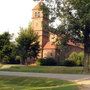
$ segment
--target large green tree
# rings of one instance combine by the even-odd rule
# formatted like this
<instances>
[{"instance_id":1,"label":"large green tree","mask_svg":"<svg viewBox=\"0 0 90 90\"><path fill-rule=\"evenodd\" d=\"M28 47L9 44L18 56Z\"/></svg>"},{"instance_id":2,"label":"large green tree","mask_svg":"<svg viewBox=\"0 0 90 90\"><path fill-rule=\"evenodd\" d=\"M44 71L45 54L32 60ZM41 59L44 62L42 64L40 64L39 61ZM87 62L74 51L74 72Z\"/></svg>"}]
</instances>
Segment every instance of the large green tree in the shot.
<instances>
[{"instance_id":1,"label":"large green tree","mask_svg":"<svg viewBox=\"0 0 90 90\"><path fill-rule=\"evenodd\" d=\"M82 31L84 38L83 36L84 50L84 71L87 72L90 70L90 0L69 0L69 1L73 7L76 11L77 18L75 19L77 19L77 23L75 24L78 24L78 28L75 30Z\"/></svg>"},{"instance_id":2,"label":"large green tree","mask_svg":"<svg viewBox=\"0 0 90 90\"><path fill-rule=\"evenodd\" d=\"M28 56L30 59L34 58L34 59L38 56L39 50L39 46L38 37L36 33L34 33L34 32L31 28L30 26L29 28L25 29L21 28L20 31L18 38L16 39L17 45L17 50L18 48L17 52L18 50L18 54L21 58L21 62L24 63L26 62L27 64L27 60Z\"/></svg>"},{"instance_id":3,"label":"large green tree","mask_svg":"<svg viewBox=\"0 0 90 90\"><path fill-rule=\"evenodd\" d=\"M60 36L59 40L59 44L62 44L63 47L63 45L66 46L69 40L70 40L75 43L79 42L83 44L84 46L84 71L87 72L90 70L89 65L90 67L90 0L50 0L52 2L48 4L50 5L49 6L51 11L51 17L52 15L51 22L52 20L55 21L56 19L61 22L58 22L58 26L55 31L56 32L58 36Z\"/></svg>"},{"instance_id":4,"label":"large green tree","mask_svg":"<svg viewBox=\"0 0 90 90\"><path fill-rule=\"evenodd\" d=\"M11 43L12 34L11 36L8 32L4 32L4 33L0 35L0 63L12 63L10 62L14 63L15 57L15 53L14 55L15 49L14 50L15 46L13 43L12 41Z\"/></svg>"}]
</instances>

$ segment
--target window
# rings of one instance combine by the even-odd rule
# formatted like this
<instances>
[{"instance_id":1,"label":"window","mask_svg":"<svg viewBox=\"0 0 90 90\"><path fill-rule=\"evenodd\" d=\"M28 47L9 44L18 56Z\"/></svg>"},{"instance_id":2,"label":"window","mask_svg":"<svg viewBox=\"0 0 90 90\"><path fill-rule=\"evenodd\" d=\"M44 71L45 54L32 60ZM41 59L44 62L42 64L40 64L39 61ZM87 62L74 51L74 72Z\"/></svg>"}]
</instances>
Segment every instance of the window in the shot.
<instances>
[{"instance_id":1,"label":"window","mask_svg":"<svg viewBox=\"0 0 90 90\"><path fill-rule=\"evenodd\" d=\"M35 12L35 17L40 17L40 12Z\"/></svg>"},{"instance_id":2,"label":"window","mask_svg":"<svg viewBox=\"0 0 90 90\"><path fill-rule=\"evenodd\" d=\"M37 17L37 12L35 12L35 17Z\"/></svg>"},{"instance_id":3,"label":"window","mask_svg":"<svg viewBox=\"0 0 90 90\"><path fill-rule=\"evenodd\" d=\"M50 52L50 56L53 56L52 52L51 54Z\"/></svg>"},{"instance_id":4,"label":"window","mask_svg":"<svg viewBox=\"0 0 90 90\"><path fill-rule=\"evenodd\" d=\"M40 12L38 12L38 17L40 17Z\"/></svg>"}]
</instances>

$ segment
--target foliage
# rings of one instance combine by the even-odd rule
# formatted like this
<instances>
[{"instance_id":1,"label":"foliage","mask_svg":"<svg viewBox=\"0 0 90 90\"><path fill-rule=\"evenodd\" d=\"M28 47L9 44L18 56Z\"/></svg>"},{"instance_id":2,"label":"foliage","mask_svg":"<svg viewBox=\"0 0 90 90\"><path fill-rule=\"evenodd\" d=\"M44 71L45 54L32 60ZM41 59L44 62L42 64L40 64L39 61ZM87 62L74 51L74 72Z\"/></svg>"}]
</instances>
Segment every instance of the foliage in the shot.
<instances>
[{"instance_id":1,"label":"foliage","mask_svg":"<svg viewBox=\"0 0 90 90\"><path fill-rule=\"evenodd\" d=\"M78 14L77 13L77 9L74 9L74 7L71 3L71 2L76 1L76 2L79 0L70 0L72 1L68 0L58 0L54 1L52 0L52 3L50 4L55 4L51 6L52 10L52 13L55 14L51 16L53 17L51 18L58 19L58 21L60 21L58 24L58 25L55 32L56 33L61 37L59 38L63 41L62 44L64 41L68 42L68 40L71 40L74 41L72 40L76 41L75 40L79 42L84 42L82 41L83 39L83 34L81 33L82 29L81 31L81 25Z\"/></svg>"},{"instance_id":2,"label":"foliage","mask_svg":"<svg viewBox=\"0 0 90 90\"><path fill-rule=\"evenodd\" d=\"M4 56L3 59L2 63L9 63L10 59L10 57L8 56Z\"/></svg>"},{"instance_id":3,"label":"foliage","mask_svg":"<svg viewBox=\"0 0 90 90\"><path fill-rule=\"evenodd\" d=\"M76 65L80 66L83 65L84 53L82 52L76 53L78 52L74 52L70 54L68 58L68 60L74 61L76 64Z\"/></svg>"},{"instance_id":4,"label":"foliage","mask_svg":"<svg viewBox=\"0 0 90 90\"><path fill-rule=\"evenodd\" d=\"M18 54L22 59L22 62L25 62L25 59L27 59L27 57L33 58L31 57L36 58L39 52L39 42L36 40L38 40L38 36L37 36L35 32L34 34L34 31L29 27L30 28L26 29L21 28L20 30L21 32L19 34L18 38L16 40L17 44L17 48Z\"/></svg>"},{"instance_id":5,"label":"foliage","mask_svg":"<svg viewBox=\"0 0 90 90\"><path fill-rule=\"evenodd\" d=\"M0 50L2 50L4 45L9 45L10 44L11 36L8 32L4 32L1 36L0 34Z\"/></svg>"},{"instance_id":6,"label":"foliage","mask_svg":"<svg viewBox=\"0 0 90 90\"><path fill-rule=\"evenodd\" d=\"M20 33L18 38L17 39L17 45L16 42L11 42L12 37L13 36L8 33L9 32L4 32L4 33L0 35L0 63L10 63L8 64L13 63L11 64L16 63L22 62L20 61L22 60L18 61L16 59L18 58L15 56L19 55L24 61L27 57L33 58L32 57L36 58L39 51L39 42L37 41L38 37L31 29L29 26L28 29L24 30L25 29L21 28L22 31Z\"/></svg>"},{"instance_id":7,"label":"foliage","mask_svg":"<svg viewBox=\"0 0 90 90\"><path fill-rule=\"evenodd\" d=\"M41 9L43 12L44 19L45 18L49 19L49 12L50 14L49 9L44 3L41 5Z\"/></svg>"},{"instance_id":8,"label":"foliage","mask_svg":"<svg viewBox=\"0 0 90 90\"><path fill-rule=\"evenodd\" d=\"M21 62L21 57L17 55L15 58L15 61L20 64Z\"/></svg>"},{"instance_id":9,"label":"foliage","mask_svg":"<svg viewBox=\"0 0 90 90\"><path fill-rule=\"evenodd\" d=\"M20 56L16 56L16 61L20 61L21 59L21 57Z\"/></svg>"},{"instance_id":10,"label":"foliage","mask_svg":"<svg viewBox=\"0 0 90 90\"><path fill-rule=\"evenodd\" d=\"M90 0L53 0L51 1L53 2L49 3L52 9L52 13L55 15L52 15L52 19L54 16L54 18L59 20L60 22L56 29L57 29L56 32L58 35L59 36L60 36L63 42L64 40L66 44L67 44L69 40L73 42L74 43L78 43L76 42L83 43L84 45L84 55L85 53L84 57L85 55L84 60L85 58L84 63L84 67L85 71L89 71L89 62L90 58L88 58L90 55L90 38L89 40L90 36ZM60 44L63 44L60 39L59 38L59 42L61 42Z\"/></svg>"},{"instance_id":11,"label":"foliage","mask_svg":"<svg viewBox=\"0 0 90 90\"><path fill-rule=\"evenodd\" d=\"M45 59L40 59L37 61L41 64L39 65L46 66L56 66L57 65L56 61L52 58L43 58Z\"/></svg>"},{"instance_id":12,"label":"foliage","mask_svg":"<svg viewBox=\"0 0 90 90\"><path fill-rule=\"evenodd\" d=\"M74 61L70 60L66 60L63 62L63 66L76 66L76 63Z\"/></svg>"},{"instance_id":13,"label":"foliage","mask_svg":"<svg viewBox=\"0 0 90 90\"><path fill-rule=\"evenodd\" d=\"M14 43L10 41L12 36L7 32L4 32L4 33L0 35L0 62L3 63L11 63L11 61L14 62L15 58L15 44Z\"/></svg>"}]
</instances>

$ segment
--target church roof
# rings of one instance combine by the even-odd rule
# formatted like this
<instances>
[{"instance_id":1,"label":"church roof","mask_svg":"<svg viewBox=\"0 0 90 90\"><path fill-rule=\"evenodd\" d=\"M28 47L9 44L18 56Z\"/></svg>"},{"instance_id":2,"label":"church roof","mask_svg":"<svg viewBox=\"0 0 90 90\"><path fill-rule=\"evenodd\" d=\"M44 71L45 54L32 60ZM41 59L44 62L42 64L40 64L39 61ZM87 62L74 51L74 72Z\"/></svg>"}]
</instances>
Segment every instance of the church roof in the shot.
<instances>
[{"instance_id":1,"label":"church roof","mask_svg":"<svg viewBox=\"0 0 90 90\"><path fill-rule=\"evenodd\" d=\"M75 46L76 47L84 49L82 48L84 48L83 44L79 43L73 43L73 42L69 40L69 42L67 44L71 46Z\"/></svg>"},{"instance_id":2,"label":"church roof","mask_svg":"<svg viewBox=\"0 0 90 90\"><path fill-rule=\"evenodd\" d=\"M53 44L50 42L48 42L44 47L44 49L56 49L56 48L55 44Z\"/></svg>"}]
</instances>

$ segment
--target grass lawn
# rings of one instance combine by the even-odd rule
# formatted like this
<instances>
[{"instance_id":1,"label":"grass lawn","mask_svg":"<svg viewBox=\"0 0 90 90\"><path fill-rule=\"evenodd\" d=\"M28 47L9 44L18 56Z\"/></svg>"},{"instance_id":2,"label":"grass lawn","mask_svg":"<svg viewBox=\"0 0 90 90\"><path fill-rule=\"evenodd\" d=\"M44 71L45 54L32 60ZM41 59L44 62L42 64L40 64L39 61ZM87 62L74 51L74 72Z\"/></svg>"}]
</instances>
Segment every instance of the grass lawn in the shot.
<instances>
[{"instance_id":1,"label":"grass lawn","mask_svg":"<svg viewBox=\"0 0 90 90\"><path fill-rule=\"evenodd\" d=\"M69 74L81 74L83 69L82 67L65 67L61 66L63 67L59 66L23 66L17 65L19 66L11 66L10 68L0 69L0 70L5 71L12 71L25 72L33 72L46 73L56 73Z\"/></svg>"},{"instance_id":2,"label":"grass lawn","mask_svg":"<svg viewBox=\"0 0 90 90\"><path fill-rule=\"evenodd\" d=\"M32 78L22 77L12 77L0 76L0 90L79 90L78 86L74 83L66 81L54 79L42 78L36 78L30 77Z\"/></svg>"}]
</instances>

